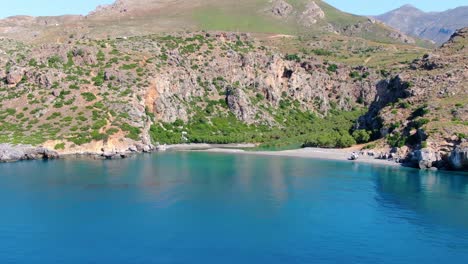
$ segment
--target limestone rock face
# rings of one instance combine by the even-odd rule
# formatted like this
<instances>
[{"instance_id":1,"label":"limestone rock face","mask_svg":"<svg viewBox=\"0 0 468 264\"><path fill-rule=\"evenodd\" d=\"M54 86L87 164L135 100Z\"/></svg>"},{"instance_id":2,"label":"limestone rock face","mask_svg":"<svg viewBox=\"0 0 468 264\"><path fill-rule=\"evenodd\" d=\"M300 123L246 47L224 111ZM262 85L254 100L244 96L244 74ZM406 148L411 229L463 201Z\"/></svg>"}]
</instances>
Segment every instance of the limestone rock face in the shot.
<instances>
[{"instance_id":1,"label":"limestone rock face","mask_svg":"<svg viewBox=\"0 0 468 264\"><path fill-rule=\"evenodd\" d=\"M23 160L49 159L56 159L60 157L57 152L49 150L49 149L41 147L34 147L27 145L21 145L15 146L8 144L0 144L0 162L11 162Z\"/></svg>"},{"instance_id":2,"label":"limestone rock face","mask_svg":"<svg viewBox=\"0 0 468 264\"><path fill-rule=\"evenodd\" d=\"M454 34L450 41L438 49L415 60L396 77L381 82L377 86L377 93L374 101L371 105L367 114L360 118L360 126L380 132L381 137L391 136L395 139L406 140L406 144L411 150L412 155L407 156L414 167L428 168L433 167L466 170L466 139L461 136L467 134L466 126L454 124L444 121L443 129L432 131L430 125L417 126L418 122L423 121L430 123L433 115L445 120L455 119L465 123L468 119L468 108L462 99L467 97L467 83L468 73L466 65L467 57L467 49L468 29L461 29ZM442 103L449 98L457 103L458 107L447 107ZM418 107L422 112L417 112L410 106ZM424 146L429 146L430 151L426 149L418 150Z\"/></svg>"},{"instance_id":3,"label":"limestone rock face","mask_svg":"<svg viewBox=\"0 0 468 264\"><path fill-rule=\"evenodd\" d=\"M376 117L380 114L381 116L381 110L389 104L395 102L399 99L408 97L410 95L409 86L403 79L403 76L397 76L390 79L380 81L376 86L376 90L375 97L371 105L370 105L368 113L361 117L359 121L361 126L373 129L382 129L381 126L380 119ZM380 134L387 134L384 132ZM384 130L388 130L385 127Z\"/></svg>"},{"instance_id":4,"label":"limestone rock face","mask_svg":"<svg viewBox=\"0 0 468 264\"><path fill-rule=\"evenodd\" d=\"M228 90L227 100L228 106L231 111L238 119L243 121L249 124L255 123L255 117L257 112L255 108L252 107L252 104L246 95L245 92L240 89L234 89L236 88Z\"/></svg>"},{"instance_id":5,"label":"limestone rock face","mask_svg":"<svg viewBox=\"0 0 468 264\"><path fill-rule=\"evenodd\" d=\"M274 0L273 3L273 5L271 11L273 15L280 17L286 17L292 13L293 11L293 7L288 3L283 0Z\"/></svg>"},{"instance_id":6,"label":"limestone rock face","mask_svg":"<svg viewBox=\"0 0 468 264\"><path fill-rule=\"evenodd\" d=\"M407 35L398 31L391 31L388 35L391 39L398 40L404 43L411 44L415 44L416 42L414 38L410 37Z\"/></svg>"},{"instance_id":7,"label":"limestone rock face","mask_svg":"<svg viewBox=\"0 0 468 264\"><path fill-rule=\"evenodd\" d=\"M458 170L468 170L468 146L459 146L453 150L449 158L449 163L452 168Z\"/></svg>"},{"instance_id":8,"label":"limestone rock face","mask_svg":"<svg viewBox=\"0 0 468 264\"><path fill-rule=\"evenodd\" d=\"M421 169L429 169L433 167L437 167L437 162L441 161L441 158L438 152L428 148L423 148L425 149L418 150L413 153L413 156L412 161L416 163L417 166Z\"/></svg>"},{"instance_id":9,"label":"limestone rock face","mask_svg":"<svg viewBox=\"0 0 468 264\"><path fill-rule=\"evenodd\" d=\"M444 68L446 65L441 59L440 61L440 56L435 54L425 54L422 59L417 59L413 61L410 67L414 70L420 69L425 70L431 71L432 70Z\"/></svg>"},{"instance_id":10,"label":"limestone rock face","mask_svg":"<svg viewBox=\"0 0 468 264\"><path fill-rule=\"evenodd\" d=\"M378 81L378 76L372 74L362 82L355 82L349 78L349 72L355 70L339 64L335 73L327 70L328 65L322 59L312 57L304 58L300 61L285 59L285 55L277 52L265 52L261 51L241 53L230 50L225 51L226 55L204 61L200 56L195 58L201 61L198 67L192 68L183 63L188 59L176 49L170 51L166 68L153 76L143 96L146 108L156 116L156 120L171 123L178 119L188 121L193 115L190 106L205 98L215 101L226 101L229 106L229 110L241 120L250 123L265 123L276 125L271 114L264 110L259 109L259 104L273 109L279 107L282 100L294 101L301 109L320 113L325 115L336 105L337 109L344 110L351 110L358 98L363 97L363 101L369 104L375 99L375 85ZM216 38L224 43L230 41L237 41L237 37L231 33L219 33ZM356 69L362 74L367 72L372 73L368 68ZM242 35L240 41L249 41L250 37ZM115 75L106 68L105 77ZM259 103L255 98L261 98Z\"/></svg>"},{"instance_id":11,"label":"limestone rock face","mask_svg":"<svg viewBox=\"0 0 468 264\"><path fill-rule=\"evenodd\" d=\"M305 9L301 15L300 20L303 25L307 27L311 27L312 26L318 22L318 20L322 19L326 16L325 15L324 11L313 1L312 1L307 4Z\"/></svg>"},{"instance_id":12,"label":"limestone rock face","mask_svg":"<svg viewBox=\"0 0 468 264\"><path fill-rule=\"evenodd\" d=\"M175 80L171 75L163 75L155 77L153 87L150 87L150 91L154 92L153 98L148 102L158 118L159 119L165 122L173 122L179 119L185 122L189 120L189 116L186 109L183 105L181 100L185 99L190 100L192 92L196 93L195 89L191 89L194 85L189 77L187 78L180 78L186 81L182 83L178 83L179 80Z\"/></svg>"},{"instance_id":13,"label":"limestone rock face","mask_svg":"<svg viewBox=\"0 0 468 264\"><path fill-rule=\"evenodd\" d=\"M74 48L72 51L73 59L74 63L78 65L91 64L95 64L98 62L96 54L97 54L96 49L91 47L87 47L85 48Z\"/></svg>"},{"instance_id":14,"label":"limestone rock face","mask_svg":"<svg viewBox=\"0 0 468 264\"><path fill-rule=\"evenodd\" d=\"M46 71L40 71L33 69L27 69L24 73L28 82L34 83L36 85L40 87L47 88L51 88L55 82L59 83L60 84L61 79L66 77L66 74L57 69L49 69Z\"/></svg>"}]
</instances>

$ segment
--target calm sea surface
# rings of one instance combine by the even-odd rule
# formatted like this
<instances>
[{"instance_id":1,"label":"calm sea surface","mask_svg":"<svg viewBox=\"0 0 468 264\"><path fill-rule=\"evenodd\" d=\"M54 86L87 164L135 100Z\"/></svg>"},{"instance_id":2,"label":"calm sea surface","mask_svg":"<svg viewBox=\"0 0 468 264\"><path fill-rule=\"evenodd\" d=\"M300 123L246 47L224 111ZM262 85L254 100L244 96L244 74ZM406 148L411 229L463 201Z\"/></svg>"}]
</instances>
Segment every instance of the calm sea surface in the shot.
<instances>
[{"instance_id":1,"label":"calm sea surface","mask_svg":"<svg viewBox=\"0 0 468 264\"><path fill-rule=\"evenodd\" d=\"M456 173L426 172L410 169L295 158L267 157L243 155L196 153L168 153L141 156L125 160L111 161L65 160L46 162L40 161L0 164L0 263L129 263L379 263L468 263L468 174Z\"/></svg>"}]
</instances>

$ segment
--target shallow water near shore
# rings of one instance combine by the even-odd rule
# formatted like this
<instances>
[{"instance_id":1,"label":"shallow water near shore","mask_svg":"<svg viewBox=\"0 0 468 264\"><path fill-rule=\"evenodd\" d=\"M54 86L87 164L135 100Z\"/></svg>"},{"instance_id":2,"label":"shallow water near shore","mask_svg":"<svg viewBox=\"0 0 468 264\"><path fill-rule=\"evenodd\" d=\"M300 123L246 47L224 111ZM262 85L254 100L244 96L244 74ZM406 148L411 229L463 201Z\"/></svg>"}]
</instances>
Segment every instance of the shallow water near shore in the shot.
<instances>
[{"instance_id":1,"label":"shallow water near shore","mask_svg":"<svg viewBox=\"0 0 468 264\"><path fill-rule=\"evenodd\" d=\"M149 155L139 155L129 159L112 161L82 160L35 161L6 164L0 164L0 263L307 263L463 263L468 261L468 173L428 172L405 168L312 159L197 152L175 152Z\"/></svg>"}]
</instances>

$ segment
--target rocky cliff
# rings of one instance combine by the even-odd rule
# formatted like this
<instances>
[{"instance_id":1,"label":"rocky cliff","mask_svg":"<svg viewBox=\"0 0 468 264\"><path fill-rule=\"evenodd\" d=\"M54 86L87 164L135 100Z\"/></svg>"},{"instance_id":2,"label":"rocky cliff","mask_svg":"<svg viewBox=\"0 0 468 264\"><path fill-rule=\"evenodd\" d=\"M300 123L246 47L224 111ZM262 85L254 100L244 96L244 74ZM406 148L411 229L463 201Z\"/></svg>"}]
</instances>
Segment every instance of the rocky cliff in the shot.
<instances>
[{"instance_id":1,"label":"rocky cliff","mask_svg":"<svg viewBox=\"0 0 468 264\"><path fill-rule=\"evenodd\" d=\"M281 127L283 120L278 120L274 110L290 103L300 111L316 113L320 116L326 116L332 110L350 110L367 102L373 98L376 75L365 68L354 69L348 66L333 64L316 57L281 54L273 48L262 46L246 34L214 32L137 38L101 41L84 41L69 45L43 45L39 47L24 46L21 50L17 50L18 43L4 42L12 48L4 58L3 83L1 87L1 139L5 142L16 142L45 145L66 153L73 152L126 150L130 148L141 149L152 143L148 134L150 126L155 123L189 122L202 111L207 116L224 113L233 115L240 121L247 124ZM366 75L366 79L358 82L349 76L351 71Z\"/></svg>"},{"instance_id":2,"label":"rocky cliff","mask_svg":"<svg viewBox=\"0 0 468 264\"><path fill-rule=\"evenodd\" d=\"M466 168L465 147L468 131L468 67L467 63L468 59L468 28L464 28L454 33L449 41L440 48L414 61L396 77L382 81L381 85L377 87L377 96L368 113L361 118L361 124L368 129L374 130L378 137L386 138L387 143L396 149L405 146L407 161L414 166L425 168L437 167Z\"/></svg>"}]
</instances>

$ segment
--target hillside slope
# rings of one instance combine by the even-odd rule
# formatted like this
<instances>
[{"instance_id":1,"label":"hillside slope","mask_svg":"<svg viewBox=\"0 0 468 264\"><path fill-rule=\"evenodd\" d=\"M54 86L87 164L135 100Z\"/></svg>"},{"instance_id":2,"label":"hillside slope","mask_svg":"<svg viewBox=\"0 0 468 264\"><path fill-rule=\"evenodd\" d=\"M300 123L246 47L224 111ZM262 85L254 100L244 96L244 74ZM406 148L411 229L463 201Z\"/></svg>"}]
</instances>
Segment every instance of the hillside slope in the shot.
<instances>
[{"instance_id":1,"label":"hillside slope","mask_svg":"<svg viewBox=\"0 0 468 264\"><path fill-rule=\"evenodd\" d=\"M131 152L149 151L160 144L189 143L256 143L266 147L305 146L341 148L361 143L380 152L390 153L393 160L424 168L442 168L467 169L467 74L467 28L457 31L445 45L433 51L402 43L386 43L368 40L373 28L382 26L366 18L344 14L320 1L241 1L233 17L258 13L262 19L281 22L284 27L305 29L298 37L287 34L227 32L222 30L191 31L199 28L197 10L223 14L218 2L206 0L155 1L143 0L122 0L113 5L99 8L87 17L54 17L55 25L42 18L16 17L1 21L13 25L21 21L22 27L8 33L16 38L0 38L0 143L45 146L33 151L39 157L55 155L47 150L57 150L60 154L91 153L111 158ZM168 17L175 17L174 22L195 26L190 30L145 35L141 34L175 26ZM234 25L226 12L211 28L228 28ZM20 41L32 27L41 41ZM176 3L191 3L192 16L188 16L187 5L180 8ZM0 160L10 160L4 154L0 146ZM24 154L20 158L30 159L32 155ZM43 23L35 28L30 25L39 22ZM337 31L328 34L324 30Z\"/></svg>"},{"instance_id":2,"label":"hillside slope","mask_svg":"<svg viewBox=\"0 0 468 264\"><path fill-rule=\"evenodd\" d=\"M58 146L68 152L93 151L98 152L103 148L124 151L134 145L142 147L154 143L211 142L272 142L296 138L295 143L304 143L309 137L339 129L324 146L349 146L354 142L349 133L353 122L359 115L364 103L373 98L373 82L378 76L364 68L353 69L344 65L333 64L316 57L300 57L296 55L283 55L274 49L263 46L245 35L219 33L135 37L125 40L87 41L68 44L33 47L10 41L3 41L1 46L9 56L0 57L6 71L0 76L4 81L1 86L0 142L44 144L50 147ZM355 72L366 77L358 82L349 73ZM330 124L323 123L322 117L339 118ZM342 136L348 142L337 143ZM344 110L352 112L345 115Z\"/></svg>"},{"instance_id":3,"label":"hillside slope","mask_svg":"<svg viewBox=\"0 0 468 264\"><path fill-rule=\"evenodd\" d=\"M395 148L399 148L400 155L407 156L407 160L412 163L416 162L421 168L440 167L447 166L450 158L464 160L463 162L457 161L457 167L468 167L467 161L468 143L467 145L468 125L468 28L464 28L454 33L449 41L440 48L414 61L408 68L403 70L398 76L382 81L382 87L377 86L379 98L369 107L369 112L360 119L362 127L378 132L380 137L384 137L389 145ZM453 149L459 151L454 154Z\"/></svg>"},{"instance_id":4,"label":"hillside slope","mask_svg":"<svg viewBox=\"0 0 468 264\"><path fill-rule=\"evenodd\" d=\"M235 1L225 0L119 0L111 5L98 7L95 11L86 16L40 17L12 17L0 21L0 35L24 41L45 42L64 42L84 37L101 38L144 35L165 32L207 30L217 30L238 32L282 34L296 35L313 34L340 34L344 36L360 37L370 40L382 42L407 43L414 44L416 39L407 36L381 23L368 18L349 14L342 12L322 1L318 0L239 0Z\"/></svg>"},{"instance_id":5,"label":"hillside slope","mask_svg":"<svg viewBox=\"0 0 468 264\"><path fill-rule=\"evenodd\" d=\"M296 145L328 147L345 147L382 137L381 144L396 147L399 159L410 158L422 148L430 147L436 158L428 166L446 166L448 157L457 147L462 147L467 134L466 30L458 32L444 47L404 68L395 68L393 72L360 66L353 67L328 61L317 55L297 54L281 54L275 47L267 47L245 34L215 32L186 33L104 40L84 40L69 44L32 46L9 40L2 40L0 48L6 51L0 58L5 70L0 76L3 81L0 87L0 142L40 145L66 153L123 153L127 151L151 149L154 144L191 142L226 143L252 142L273 145Z\"/></svg>"},{"instance_id":6,"label":"hillside slope","mask_svg":"<svg viewBox=\"0 0 468 264\"><path fill-rule=\"evenodd\" d=\"M397 9L378 16L376 18L390 26L400 30L409 35L431 40L439 44L441 44L449 40L450 36L458 29L468 26L468 6L464 6L442 12L432 12L426 13L410 5L406 5Z\"/></svg>"}]
</instances>

